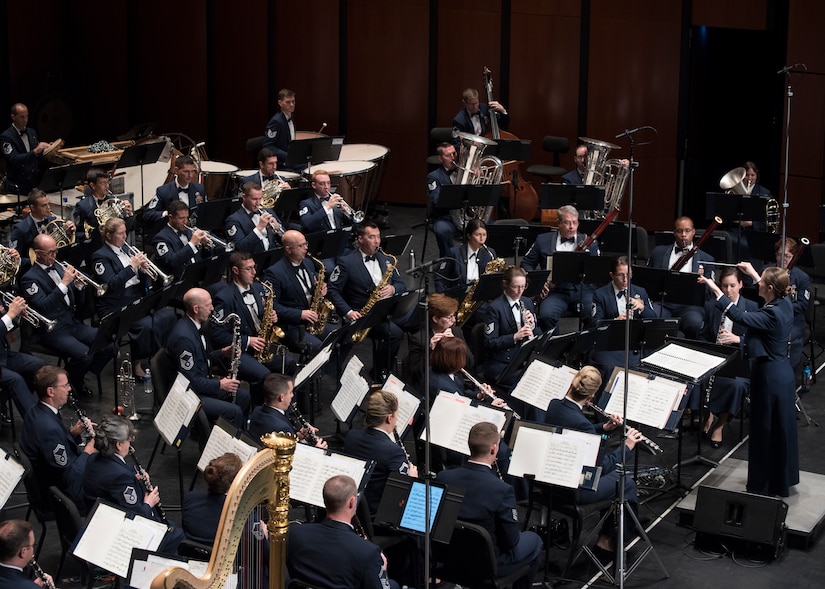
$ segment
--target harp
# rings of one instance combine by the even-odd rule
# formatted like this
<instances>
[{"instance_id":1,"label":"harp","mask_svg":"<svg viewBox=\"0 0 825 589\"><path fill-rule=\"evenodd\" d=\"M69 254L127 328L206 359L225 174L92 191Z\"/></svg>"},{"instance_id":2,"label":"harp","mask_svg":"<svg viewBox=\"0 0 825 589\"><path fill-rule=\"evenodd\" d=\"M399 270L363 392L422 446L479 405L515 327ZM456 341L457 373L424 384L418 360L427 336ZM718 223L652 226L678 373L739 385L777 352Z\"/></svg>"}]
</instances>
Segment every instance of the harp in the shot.
<instances>
[{"instance_id":1,"label":"harp","mask_svg":"<svg viewBox=\"0 0 825 589\"><path fill-rule=\"evenodd\" d=\"M293 436L282 433L271 433L260 438L265 447L238 472L228 492L221 515L211 557L205 575L199 578L188 571L178 567L167 568L154 579L151 585L151 589L222 589L232 569L247 518L257 505L266 501L269 515L268 527L270 544L269 565L269 589L284 589L284 572L289 503L289 477L296 441Z\"/></svg>"}]
</instances>

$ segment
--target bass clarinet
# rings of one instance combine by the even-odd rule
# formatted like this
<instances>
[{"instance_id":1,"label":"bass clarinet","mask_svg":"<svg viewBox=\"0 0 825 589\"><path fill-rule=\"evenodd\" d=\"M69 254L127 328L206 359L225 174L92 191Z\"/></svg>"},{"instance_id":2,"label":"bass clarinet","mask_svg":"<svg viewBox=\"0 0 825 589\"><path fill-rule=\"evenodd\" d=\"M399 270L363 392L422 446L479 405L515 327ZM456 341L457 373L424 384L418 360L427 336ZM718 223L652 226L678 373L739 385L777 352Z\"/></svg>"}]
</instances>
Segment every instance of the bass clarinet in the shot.
<instances>
[{"instance_id":1,"label":"bass clarinet","mask_svg":"<svg viewBox=\"0 0 825 589\"><path fill-rule=\"evenodd\" d=\"M151 493L154 489L154 486L152 485L148 474L139 462L136 456L134 448L130 446L129 453L134 461L137 478L141 481L147 493ZM154 509L162 522L168 526L168 521L165 512L159 499Z\"/></svg>"},{"instance_id":2,"label":"bass clarinet","mask_svg":"<svg viewBox=\"0 0 825 589\"><path fill-rule=\"evenodd\" d=\"M588 403L593 410L593 411L609 420L609 421L618 425L623 425L622 421L616 419L594 403ZM662 453L663 449L659 445L649 438L640 433L642 439L640 440L654 454Z\"/></svg>"},{"instance_id":3,"label":"bass clarinet","mask_svg":"<svg viewBox=\"0 0 825 589\"><path fill-rule=\"evenodd\" d=\"M219 320L214 313L210 317L211 321L219 325L225 325L228 321L233 321L233 337L231 345L232 355L227 377L233 380L237 380L240 364L242 351L241 348L241 336L240 329L241 321L239 316L235 313L228 314L223 320ZM236 393L232 393L232 400L234 404Z\"/></svg>"}]
</instances>

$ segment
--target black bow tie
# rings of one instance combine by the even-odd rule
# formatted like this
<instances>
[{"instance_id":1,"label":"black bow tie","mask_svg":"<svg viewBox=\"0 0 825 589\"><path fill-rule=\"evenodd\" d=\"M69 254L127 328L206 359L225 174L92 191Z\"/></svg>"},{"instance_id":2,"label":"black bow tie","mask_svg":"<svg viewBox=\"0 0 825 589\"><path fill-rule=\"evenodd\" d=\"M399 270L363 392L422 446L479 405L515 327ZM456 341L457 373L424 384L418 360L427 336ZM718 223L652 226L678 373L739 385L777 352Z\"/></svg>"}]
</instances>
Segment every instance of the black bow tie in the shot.
<instances>
[{"instance_id":1,"label":"black bow tie","mask_svg":"<svg viewBox=\"0 0 825 589\"><path fill-rule=\"evenodd\" d=\"M261 213L258 211L254 211L256 212L252 212L248 213L249 218L252 219L255 215L259 215Z\"/></svg>"},{"instance_id":2,"label":"black bow tie","mask_svg":"<svg viewBox=\"0 0 825 589\"><path fill-rule=\"evenodd\" d=\"M364 262L375 261L376 261L376 256L374 255L368 255L370 256L365 255L364 258Z\"/></svg>"},{"instance_id":3,"label":"black bow tie","mask_svg":"<svg viewBox=\"0 0 825 589\"><path fill-rule=\"evenodd\" d=\"M479 117L480 115L480 113L478 112L476 112L469 115L471 118L475 117Z\"/></svg>"},{"instance_id":4,"label":"black bow tie","mask_svg":"<svg viewBox=\"0 0 825 589\"><path fill-rule=\"evenodd\" d=\"M247 289L249 290L243 291L241 293L242 297L253 296L254 298L254 295L251 289Z\"/></svg>"},{"instance_id":5,"label":"black bow tie","mask_svg":"<svg viewBox=\"0 0 825 589\"><path fill-rule=\"evenodd\" d=\"M575 243L575 237L571 237L567 238L563 237L560 237L560 243L564 244L565 243Z\"/></svg>"},{"instance_id":6,"label":"black bow tie","mask_svg":"<svg viewBox=\"0 0 825 589\"><path fill-rule=\"evenodd\" d=\"M675 245L674 250L677 253L684 253L689 252L692 248L691 246L687 246L683 248L676 246Z\"/></svg>"},{"instance_id":7,"label":"black bow tie","mask_svg":"<svg viewBox=\"0 0 825 589\"><path fill-rule=\"evenodd\" d=\"M621 298L626 297L626 290L622 289L624 290L619 291L616 296L618 297L616 298Z\"/></svg>"},{"instance_id":8,"label":"black bow tie","mask_svg":"<svg viewBox=\"0 0 825 589\"><path fill-rule=\"evenodd\" d=\"M277 177L273 175L271 176L263 176L262 174L262 180L265 181L274 181L276 178Z\"/></svg>"},{"instance_id":9,"label":"black bow tie","mask_svg":"<svg viewBox=\"0 0 825 589\"><path fill-rule=\"evenodd\" d=\"M46 273L53 271L57 272L55 265L49 265L51 266L46 266L43 268Z\"/></svg>"},{"instance_id":10,"label":"black bow tie","mask_svg":"<svg viewBox=\"0 0 825 589\"><path fill-rule=\"evenodd\" d=\"M186 187L178 187L178 191L179 193L182 192L188 193L189 192L189 188L188 186Z\"/></svg>"}]
</instances>

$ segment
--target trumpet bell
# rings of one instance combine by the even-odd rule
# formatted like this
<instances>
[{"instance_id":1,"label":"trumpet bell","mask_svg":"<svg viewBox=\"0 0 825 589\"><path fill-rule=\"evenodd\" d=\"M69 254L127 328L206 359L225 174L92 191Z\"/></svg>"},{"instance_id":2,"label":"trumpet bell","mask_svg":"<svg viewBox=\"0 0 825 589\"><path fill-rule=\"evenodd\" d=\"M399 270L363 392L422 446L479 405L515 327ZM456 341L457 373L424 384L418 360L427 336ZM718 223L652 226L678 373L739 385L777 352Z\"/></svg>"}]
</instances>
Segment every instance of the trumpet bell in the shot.
<instances>
[{"instance_id":1,"label":"trumpet bell","mask_svg":"<svg viewBox=\"0 0 825 589\"><path fill-rule=\"evenodd\" d=\"M729 193L742 195L750 193L744 183L746 172L745 167L738 167L729 171L719 180L719 187Z\"/></svg>"}]
</instances>

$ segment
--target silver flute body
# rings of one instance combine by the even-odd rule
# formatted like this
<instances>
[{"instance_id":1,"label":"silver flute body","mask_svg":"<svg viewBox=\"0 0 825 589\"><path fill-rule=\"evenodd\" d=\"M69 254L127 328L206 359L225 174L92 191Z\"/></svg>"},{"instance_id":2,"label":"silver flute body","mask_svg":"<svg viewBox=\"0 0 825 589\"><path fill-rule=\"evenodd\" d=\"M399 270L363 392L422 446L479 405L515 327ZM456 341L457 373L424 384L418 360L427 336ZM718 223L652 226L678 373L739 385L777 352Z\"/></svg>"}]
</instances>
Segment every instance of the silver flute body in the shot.
<instances>
[{"instance_id":1,"label":"silver flute body","mask_svg":"<svg viewBox=\"0 0 825 589\"><path fill-rule=\"evenodd\" d=\"M623 425L622 421L616 419L594 403L590 403L591 408L598 414L609 420L609 421L618 425ZM641 440L649 449L655 453L662 453L663 449L659 445L649 438L640 433Z\"/></svg>"},{"instance_id":2,"label":"silver flute body","mask_svg":"<svg viewBox=\"0 0 825 589\"><path fill-rule=\"evenodd\" d=\"M462 367L461 371L480 392L493 400L500 398L492 392L486 389L483 384L475 378L466 370ZM505 402L503 408L511 411L513 415L516 419L521 420L520 415L513 410Z\"/></svg>"}]
</instances>

